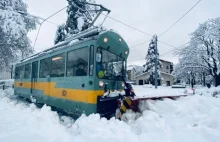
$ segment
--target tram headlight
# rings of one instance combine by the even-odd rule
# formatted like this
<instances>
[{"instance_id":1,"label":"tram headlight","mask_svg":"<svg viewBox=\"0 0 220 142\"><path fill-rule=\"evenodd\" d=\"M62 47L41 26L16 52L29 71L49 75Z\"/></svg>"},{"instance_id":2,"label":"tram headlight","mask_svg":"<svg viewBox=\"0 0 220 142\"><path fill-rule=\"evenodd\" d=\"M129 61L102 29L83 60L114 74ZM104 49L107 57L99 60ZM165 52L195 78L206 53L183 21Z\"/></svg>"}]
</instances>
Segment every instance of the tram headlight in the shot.
<instances>
[{"instance_id":1,"label":"tram headlight","mask_svg":"<svg viewBox=\"0 0 220 142\"><path fill-rule=\"evenodd\" d=\"M128 51L125 51L126 56L128 53Z\"/></svg>"},{"instance_id":2,"label":"tram headlight","mask_svg":"<svg viewBox=\"0 0 220 142\"><path fill-rule=\"evenodd\" d=\"M104 86L104 82L103 81L99 81L99 86L102 87Z\"/></svg>"},{"instance_id":3,"label":"tram headlight","mask_svg":"<svg viewBox=\"0 0 220 142\"><path fill-rule=\"evenodd\" d=\"M107 42L108 40L108 38L106 36L104 39L104 42Z\"/></svg>"},{"instance_id":4,"label":"tram headlight","mask_svg":"<svg viewBox=\"0 0 220 142\"><path fill-rule=\"evenodd\" d=\"M121 40L123 39L119 38L119 42L123 41Z\"/></svg>"},{"instance_id":5,"label":"tram headlight","mask_svg":"<svg viewBox=\"0 0 220 142\"><path fill-rule=\"evenodd\" d=\"M121 84L122 87L125 87L125 83L123 81Z\"/></svg>"}]
</instances>

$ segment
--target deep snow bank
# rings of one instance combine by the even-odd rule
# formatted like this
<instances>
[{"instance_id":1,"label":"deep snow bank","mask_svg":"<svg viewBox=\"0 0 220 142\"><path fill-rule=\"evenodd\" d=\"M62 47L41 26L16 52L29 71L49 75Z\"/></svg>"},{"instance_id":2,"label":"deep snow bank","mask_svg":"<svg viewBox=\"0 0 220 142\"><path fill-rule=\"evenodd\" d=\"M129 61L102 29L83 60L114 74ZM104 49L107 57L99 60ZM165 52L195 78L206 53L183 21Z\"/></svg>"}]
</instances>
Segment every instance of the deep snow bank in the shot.
<instances>
[{"instance_id":1,"label":"deep snow bank","mask_svg":"<svg viewBox=\"0 0 220 142\"><path fill-rule=\"evenodd\" d=\"M197 141L202 142L217 142L220 138L220 99L204 95L202 96L198 95L181 98L175 101L166 98L164 101L148 101L142 102L141 106L143 109L142 115L135 119L136 114L130 112L125 115L129 118L126 122L120 121L113 118L109 120L102 118L100 119L99 115L95 114L86 117L83 115L75 121L68 117L59 117L56 112L51 111L47 105L40 109L36 108L34 104L27 104L9 98L13 98L13 89L9 89L5 91L0 91L0 141L15 142L43 141L46 142L73 142L75 141L84 142L88 141L93 142L111 142L115 141L120 142L148 141L153 142L193 142Z\"/></svg>"},{"instance_id":2,"label":"deep snow bank","mask_svg":"<svg viewBox=\"0 0 220 142\"><path fill-rule=\"evenodd\" d=\"M213 87L209 89L207 88L201 88L197 90L196 91L197 94L202 95L215 97L220 98L220 86L216 87Z\"/></svg>"}]
</instances>

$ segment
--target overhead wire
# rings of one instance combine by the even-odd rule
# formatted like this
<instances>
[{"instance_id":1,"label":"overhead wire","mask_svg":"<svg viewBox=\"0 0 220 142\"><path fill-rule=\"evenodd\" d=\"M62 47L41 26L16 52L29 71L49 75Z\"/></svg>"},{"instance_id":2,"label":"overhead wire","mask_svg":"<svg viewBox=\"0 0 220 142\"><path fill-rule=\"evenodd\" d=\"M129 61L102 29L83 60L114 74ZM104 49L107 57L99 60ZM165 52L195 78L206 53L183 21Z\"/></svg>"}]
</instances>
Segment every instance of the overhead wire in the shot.
<instances>
[{"instance_id":1,"label":"overhead wire","mask_svg":"<svg viewBox=\"0 0 220 142\"><path fill-rule=\"evenodd\" d=\"M169 51L164 53L158 56L161 57L173 51L174 50L175 50L184 46L190 43L191 42L187 42L177 47L174 48L176 49L169 50ZM130 61L141 61L145 59L135 59L133 60L127 60Z\"/></svg>"},{"instance_id":2,"label":"overhead wire","mask_svg":"<svg viewBox=\"0 0 220 142\"><path fill-rule=\"evenodd\" d=\"M166 33L172 28L180 21L191 11L202 1L200 0L196 2L186 13L182 16L173 24L166 30L157 37L160 37ZM141 45L142 45L150 41L151 40L147 40L147 41L141 43L131 47L132 49L140 46ZM175 48L175 47L162 41L158 40L158 42L160 42L168 46Z\"/></svg>"},{"instance_id":3,"label":"overhead wire","mask_svg":"<svg viewBox=\"0 0 220 142\"><path fill-rule=\"evenodd\" d=\"M169 50L169 51L164 53L158 56L160 56L160 57L165 55L173 51L174 50L175 50L184 46L190 43L190 41L186 43L185 43L180 46L176 47L173 49Z\"/></svg>"},{"instance_id":4,"label":"overhead wire","mask_svg":"<svg viewBox=\"0 0 220 142\"><path fill-rule=\"evenodd\" d=\"M149 36L152 36L152 34L150 34L141 30L138 29L132 26L127 24L112 17L108 15L102 13L102 15L104 15L108 17L108 18L113 20L126 26L139 32L145 34ZM39 33L40 30L43 23L49 19L63 10L68 6L65 6L65 7L53 14L47 18L43 20L43 22L41 23L36 37L35 40L33 48L35 48L35 47ZM175 25L177 23L195 7L201 0L199 0L193 7L176 22L175 21ZM137 45L131 47L131 49L133 49L137 47L150 41L150 40L143 42ZM175 46L173 46L165 42L158 40L158 42L160 42L168 46L175 48ZM174 25L173 23L172 27L168 28L169 29L171 29ZM166 31L167 32L169 30L166 30ZM163 35L165 33L164 31ZM162 35L161 33L160 37Z\"/></svg>"},{"instance_id":5,"label":"overhead wire","mask_svg":"<svg viewBox=\"0 0 220 142\"><path fill-rule=\"evenodd\" d=\"M38 37L41 27L44 22L57 14L67 8L67 6L64 7L51 15L45 19L41 22L36 36L34 44L33 49L34 50Z\"/></svg>"},{"instance_id":6,"label":"overhead wire","mask_svg":"<svg viewBox=\"0 0 220 142\"><path fill-rule=\"evenodd\" d=\"M139 32L147 35L151 37L153 35L151 34L150 34L141 30L138 29L132 26L127 24L112 17L108 15L104 14L101 15L103 15L108 17L108 18L113 20L119 23L121 23L121 24L126 26Z\"/></svg>"},{"instance_id":7,"label":"overhead wire","mask_svg":"<svg viewBox=\"0 0 220 142\"><path fill-rule=\"evenodd\" d=\"M143 42L139 44L133 46L129 49L131 50L135 49L135 48L140 46L141 45L142 45L152 40L148 40L148 41Z\"/></svg>"},{"instance_id":8,"label":"overhead wire","mask_svg":"<svg viewBox=\"0 0 220 142\"><path fill-rule=\"evenodd\" d=\"M45 19L45 22L52 24L56 26L59 26L59 24L49 21L44 18L37 16L33 16L39 19L44 21Z\"/></svg>"},{"instance_id":9,"label":"overhead wire","mask_svg":"<svg viewBox=\"0 0 220 142\"><path fill-rule=\"evenodd\" d=\"M116 19L104 14L101 14L105 16L106 16L111 19L122 24L135 30L145 34L149 36L153 36L150 34L145 32L138 29L127 24ZM131 47L131 51L132 50L137 47L150 41L149 39L148 41L146 41ZM158 40L158 42L162 43L173 48L179 48L177 47L176 47L165 42ZM169 52L171 52L170 50ZM168 54L167 52L166 54Z\"/></svg>"},{"instance_id":10,"label":"overhead wire","mask_svg":"<svg viewBox=\"0 0 220 142\"><path fill-rule=\"evenodd\" d=\"M33 17L41 20L46 20L44 21L52 24L57 26L59 25L55 23L47 20L46 19L39 16L34 15L21 11L14 10L8 9L2 9L0 10L5 10L18 13L22 15Z\"/></svg>"},{"instance_id":11,"label":"overhead wire","mask_svg":"<svg viewBox=\"0 0 220 142\"><path fill-rule=\"evenodd\" d=\"M106 15L102 13L102 15L104 15L108 17L108 18L113 20L121 24L126 26L139 32L149 36L153 36L152 35L148 33L138 29L132 26L127 24L112 17L108 15ZM167 32L173 27L182 19L195 7L199 4L200 1L201 3L201 0L200 0L194 5L192 6L194 7L192 7L179 19L170 27L165 31L161 34L159 35L161 36ZM65 7L56 12L47 18L43 20L43 21L40 25L36 38L34 43L34 47L33 48L35 47L39 33L41 27L43 23L49 19L63 10L68 6L65 6ZM150 40L143 42L137 45L131 47L131 49L133 49L137 47L150 41ZM158 40L158 42L160 42L168 46L175 48L178 48L174 46L162 41ZM169 52L172 52L170 51L168 52L163 55L170 53Z\"/></svg>"},{"instance_id":12,"label":"overhead wire","mask_svg":"<svg viewBox=\"0 0 220 142\"><path fill-rule=\"evenodd\" d=\"M157 37L160 37L162 36L166 33L172 28L180 21L191 11L202 1L200 0L198 0L187 12L183 15L173 24L166 30Z\"/></svg>"},{"instance_id":13,"label":"overhead wire","mask_svg":"<svg viewBox=\"0 0 220 142\"><path fill-rule=\"evenodd\" d=\"M111 19L119 23L121 23L121 24L131 28L139 32L149 36L152 37L153 35L138 29L132 26L118 20L114 18L112 18L112 17L105 14L101 14L105 16L106 16ZM147 40L147 41L141 43L137 45L131 47L131 49L132 49L146 43L150 41L151 40ZM166 45L172 47L176 47L174 46L173 46L165 42L158 40L158 42L160 42Z\"/></svg>"}]
</instances>

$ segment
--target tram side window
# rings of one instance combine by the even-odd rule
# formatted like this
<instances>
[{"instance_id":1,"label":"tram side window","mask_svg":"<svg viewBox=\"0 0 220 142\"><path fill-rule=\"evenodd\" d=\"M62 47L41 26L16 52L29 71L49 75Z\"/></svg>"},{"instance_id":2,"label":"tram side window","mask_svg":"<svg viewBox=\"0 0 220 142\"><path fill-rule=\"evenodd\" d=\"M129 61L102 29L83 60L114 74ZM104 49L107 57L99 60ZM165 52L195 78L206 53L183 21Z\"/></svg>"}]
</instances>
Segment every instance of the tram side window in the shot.
<instances>
[{"instance_id":1,"label":"tram side window","mask_svg":"<svg viewBox=\"0 0 220 142\"><path fill-rule=\"evenodd\" d=\"M31 72L31 64L27 64L25 65L25 69L24 78L26 79L30 78Z\"/></svg>"},{"instance_id":2,"label":"tram side window","mask_svg":"<svg viewBox=\"0 0 220 142\"><path fill-rule=\"evenodd\" d=\"M32 64L32 68L33 78L38 78L38 61L37 61Z\"/></svg>"},{"instance_id":3,"label":"tram side window","mask_svg":"<svg viewBox=\"0 0 220 142\"><path fill-rule=\"evenodd\" d=\"M83 48L76 50L68 52L67 61L67 76L87 76L88 72L88 64L89 52L89 48L87 47L85 48Z\"/></svg>"},{"instance_id":4,"label":"tram side window","mask_svg":"<svg viewBox=\"0 0 220 142\"><path fill-rule=\"evenodd\" d=\"M45 77L50 76L50 58L47 58L40 61L40 73L39 77L42 78L47 78Z\"/></svg>"},{"instance_id":5,"label":"tram side window","mask_svg":"<svg viewBox=\"0 0 220 142\"><path fill-rule=\"evenodd\" d=\"M20 66L20 79L23 79L24 77L24 65Z\"/></svg>"},{"instance_id":6,"label":"tram side window","mask_svg":"<svg viewBox=\"0 0 220 142\"><path fill-rule=\"evenodd\" d=\"M65 69L65 54L63 53L64 54L55 55L57 56L52 57L51 72L51 77L64 77Z\"/></svg>"},{"instance_id":7,"label":"tram side window","mask_svg":"<svg viewBox=\"0 0 220 142\"><path fill-rule=\"evenodd\" d=\"M94 46L92 46L94 45L90 46L90 53L89 66L89 75L92 76L93 75L94 61Z\"/></svg>"},{"instance_id":8,"label":"tram side window","mask_svg":"<svg viewBox=\"0 0 220 142\"><path fill-rule=\"evenodd\" d=\"M15 70L15 79L20 79L20 67L16 67Z\"/></svg>"}]
</instances>

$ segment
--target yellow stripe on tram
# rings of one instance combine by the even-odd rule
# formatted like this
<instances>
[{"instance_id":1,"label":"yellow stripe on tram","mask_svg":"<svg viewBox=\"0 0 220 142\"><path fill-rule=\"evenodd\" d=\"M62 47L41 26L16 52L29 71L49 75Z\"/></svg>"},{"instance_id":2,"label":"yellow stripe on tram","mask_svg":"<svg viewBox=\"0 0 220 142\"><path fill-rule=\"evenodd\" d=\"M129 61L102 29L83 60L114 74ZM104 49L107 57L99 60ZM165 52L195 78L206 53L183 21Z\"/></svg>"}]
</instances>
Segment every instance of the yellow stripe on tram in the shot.
<instances>
[{"instance_id":1,"label":"yellow stripe on tram","mask_svg":"<svg viewBox=\"0 0 220 142\"><path fill-rule=\"evenodd\" d=\"M36 82L34 88L34 89L42 91L44 91L44 95L49 96L66 99L69 100L82 102L94 104L97 104L97 98L98 96L102 96L104 94L104 90L80 90L74 89L60 88L56 88L56 83L54 82L46 83L48 82ZM14 86L17 87L31 89L31 82L16 82L15 81ZM22 83L22 85L20 84Z\"/></svg>"}]
</instances>

